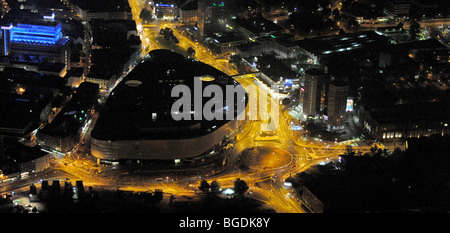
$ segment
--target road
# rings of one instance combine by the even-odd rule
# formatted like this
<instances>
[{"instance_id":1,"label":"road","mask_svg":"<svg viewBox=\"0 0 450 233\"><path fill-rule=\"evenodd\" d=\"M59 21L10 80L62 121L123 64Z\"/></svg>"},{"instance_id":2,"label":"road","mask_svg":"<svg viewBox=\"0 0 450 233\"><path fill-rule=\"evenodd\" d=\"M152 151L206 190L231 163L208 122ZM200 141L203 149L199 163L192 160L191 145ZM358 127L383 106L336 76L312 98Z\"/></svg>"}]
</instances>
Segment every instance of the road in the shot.
<instances>
[{"instance_id":1,"label":"road","mask_svg":"<svg viewBox=\"0 0 450 233\"><path fill-rule=\"evenodd\" d=\"M189 39L176 29L177 23L156 21L149 25L143 25L138 16L143 6L140 0L130 0L133 16L136 21L142 42L142 52L139 57L143 58L151 50L162 48L171 49L175 51L186 51L190 46L196 50L194 58L212 66L235 78L249 92L249 102L255 104L247 106L247 114L244 126L236 135L236 141L227 170L216 174L204 171L200 168L195 170L198 175L173 175L169 172L158 172L143 174L125 171L117 169L110 165L98 165L93 157L89 156L90 132L98 116L97 112L93 115L92 120L88 122L82 136L82 142L70 153L63 156L55 155L51 161L52 167L46 171L27 178L0 184L0 193L9 193L14 190L28 186L34 183L39 183L41 179L64 181L67 177L71 180L82 180L86 186L100 187L104 189L118 190L146 191L156 189L163 189L166 194L183 195L195 195L194 191L200 184L201 180L205 179L209 181L217 180L222 188L233 187L233 182L238 178L246 181L255 198L261 200L269 207L280 213L300 213L307 212L302 206L300 200L293 196L293 191L283 185L285 179L319 163L330 161L346 151L346 143L323 142L319 140L309 139L305 140L298 137L298 133L290 129L290 123L293 119L279 105L280 98L268 87L264 85L257 73L253 74L239 75L235 69L229 66L227 61L222 61L214 55L203 45ZM267 154L256 166L263 166L258 169L252 169L248 171L239 171L235 166L239 156L245 151L263 147ZM165 43L163 38L159 36L159 28L171 27L180 42L176 45ZM273 134L270 139L261 135L265 130ZM162 177L163 181L156 181L155 177ZM260 165L263 164L278 164L274 166ZM268 96L267 100L259 96Z\"/></svg>"}]
</instances>

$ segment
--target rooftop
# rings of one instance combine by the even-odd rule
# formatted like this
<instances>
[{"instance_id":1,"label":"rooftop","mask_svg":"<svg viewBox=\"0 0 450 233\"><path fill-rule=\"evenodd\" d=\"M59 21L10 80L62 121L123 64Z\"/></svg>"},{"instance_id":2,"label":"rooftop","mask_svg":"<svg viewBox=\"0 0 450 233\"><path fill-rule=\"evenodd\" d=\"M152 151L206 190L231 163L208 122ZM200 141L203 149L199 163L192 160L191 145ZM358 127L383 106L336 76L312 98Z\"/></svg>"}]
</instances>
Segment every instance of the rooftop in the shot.
<instances>
[{"instance_id":1,"label":"rooftop","mask_svg":"<svg viewBox=\"0 0 450 233\"><path fill-rule=\"evenodd\" d=\"M434 38L431 38L431 39L415 41L396 44L394 44L386 46L384 50L389 51L408 52L412 50L445 50L449 48L443 44L438 40Z\"/></svg>"},{"instance_id":2,"label":"rooftop","mask_svg":"<svg viewBox=\"0 0 450 233\"><path fill-rule=\"evenodd\" d=\"M225 94L225 85L240 85L224 73L208 65L167 50L152 50L146 60L134 68L117 86L111 93L105 105L105 109L100 116L91 135L96 139L105 140L161 139L177 139L194 137L204 135L210 132L213 125L216 130L229 121L223 120L208 121L204 119L200 120L173 120L171 107L178 98L172 97L171 92L174 85L183 84L190 88L193 101L194 80L206 76L210 77L203 81L202 88L206 87L205 83L219 85ZM212 98L203 97L203 103ZM223 113L227 112L224 107ZM195 113L191 111L191 116Z\"/></svg>"},{"instance_id":3,"label":"rooftop","mask_svg":"<svg viewBox=\"0 0 450 233\"><path fill-rule=\"evenodd\" d=\"M47 26L56 26L61 23L58 21L48 20L44 20L43 16L37 13L34 13L28 10L19 10L15 9L10 11L0 19L0 25L3 26L9 27L12 22L13 25L22 24L38 25Z\"/></svg>"},{"instance_id":4,"label":"rooftop","mask_svg":"<svg viewBox=\"0 0 450 233\"><path fill-rule=\"evenodd\" d=\"M35 129L39 126L40 113L53 99L52 93L47 93L43 92L39 93L34 91L27 90L22 94L0 92L0 129L2 135L7 135L11 134L11 131L6 129L12 129L25 130L24 135L13 135L16 136L23 136ZM5 129L5 131L1 130Z\"/></svg>"},{"instance_id":5,"label":"rooftop","mask_svg":"<svg viewBox=\"0 0 450 233\"><path fill-rule=\"evenodd\" d=\"M242 52L246 52L251 50L254 46L257 46L261 44L258 42L247 42L249 43L240 44L242 45L237 45L236 48Z\"/></svg>"},{"instance_id":6,"label":"rooftop","mask_svg":"<svg viewBox=\"0 0 450 233\"><path fill-rule=\"evenodd\" d=\"M66 103L64 107L51 123L47 125L37 133L43 133L49 135L64 138L62 137L72 136L72 137L76 135L83 122L86 118L88 109L95 103L98 98L98 84L87 82L82 82L79 86L74 92L70 101Z\"/></svg>"},{"instance_id":7,"label":"rooftop","mask_svg":"<svg viewBox=\"0 0 450 233\"><path fill-rule=\"evenodd\" d=\"M84 68L82 67L75 67L73 68L67 72L66 76L65 76L66 78L71 77L81 77L84 73Z\"/></svg>"},{"instance_id":8,"label":"rooftop","mask_svg":"<svg viewBox=\"0 0 450 233\"><path fill-rule=\"evenodd\" d=\"M0 170L6 175L12 174L20 171L20 167L19 164L31 161L46 155L46 152L41 151L40 146L30 147L22 145L16 142L7 142L2 145L0 155Z\"/></svg>"},{"instance_id":9,"label":"rooftop","mask_svg":"<svg viewBox=\"0 0 450 233\"><path fill-rule=\"evenodd\" d=\"M364 49L373 49L390 43L390 39L384 36L378 34L373 31L363 31L365 32L360 32L348 34L329 36L318 37L297 41L297 45L302 48L317 55L327 55L344 52L350 52L359 50Z\"/></svg>"},{"instance_id":10,"label":"rooftop","mask_svg":"<svg viewBox=\"0 0 450 233\"><path fill-rule=\"evenodd\" d=\"M198 0L188 0L182 5L181 5L180 9L185 11L188 10L197 10L198 8Z\"/></svg>"},{"instance_id":11,"label":"rooftop","mask_svg":"<svg viewBox=\"0 0 450 233\"><path fill-rule=\"evenodd\" d=\"M0 72L0 79L4 79L8 80L12 83L26 85L36 87L42 87L54 89L59 89L65 86L67 80L58 76L50 75L46 75L39 73L31 71L27 71L20 68L6 67L3 72Z\"/></svg>"},{"instance_id":12,"label":"rooftop","mask_svg":"<svg viewBox=\"0 0 450 233\"><path fill-rule=\"evenodd\" d=\"M74 0L70 2L79 7L81 7L80 8L89 12L120 12L122 11L131 12L131 8L127 0L94 0L96 1L88 0Z\"/></svg>"},{"instance_id":13,"label":"rooftop","mask_svg":"<svg viewBox=\"0 0 450 233\"><path fill-rule=\"evenodd\" d=\"M440 102L434 102L432 103L426 103L414 104L414 107L410 104L396 105L392 107L388 107L380 109L374 109L371 113L372 118L376 120L379 123L387 124L392 123L406 122L415 123L430 121L440 121L446 119L450 119L450 109L444 104Z\"/></svg>"},{"instance_id":14,"label":"rooftop","mask_svg":"<svg viewBox=\"0 0 450 233\"><path fill-rule=\"evenodd\" d=\"M230 43L239 41L243 41L244 39L241 37L233 33L214 33L212 36L214 42L219 43Z\"/></svg>"},{"instance_id":15,"label":"rooftop","mask_svg":"<svg viewBox=\"0 0 450 233\"><path fill-rule=\"evenodd\" d=\"M266 19L263 17L257 17L248 19L237 17L234 21L235 23L251 32L256 35L258 35L262 33L267 33L284 31L284 29L280 26L276 24L271 21Z\"/></svg>"}]
</instances>

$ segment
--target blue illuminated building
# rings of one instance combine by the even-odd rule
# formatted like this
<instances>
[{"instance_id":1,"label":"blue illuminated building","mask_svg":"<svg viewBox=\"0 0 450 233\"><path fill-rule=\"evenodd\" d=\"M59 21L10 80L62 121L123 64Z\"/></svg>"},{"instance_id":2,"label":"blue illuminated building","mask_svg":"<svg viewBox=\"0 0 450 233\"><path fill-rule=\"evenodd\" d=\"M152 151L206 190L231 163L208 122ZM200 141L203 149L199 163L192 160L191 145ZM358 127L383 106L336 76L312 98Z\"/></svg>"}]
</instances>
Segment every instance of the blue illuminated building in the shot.
<instances>
[{"instance_id":1,"label":"blue illuminated building","mask_svg":"<svg viewBox=\"0 0 450 233\"><path fill-rule=\"evenodd\" d=\"M55 45L62 37L61 25L59 22L55 25L41 25L23 24L19 23L17 26L13 26L10 31L10 41L17 43L33 43L50 44Z\"/></svg>"},{"instance_id":2,"label":"blue illuminated building","mask_svg":"<svg viewBox=\"0 0 450 233\"><path fill-rule=\"evenodd\" d=\"M70 70L70 58L69 37L62 35L62 26L60 22L56 21L54 13L50 15L42 16L38 14L27 11L20 11L5 15L1 20L1 26L2 36L1 40L2 46L0 47L4 56L8 56L11 62L24 64L26 66L27 64L60 63L65 64L67 70Z\"/></svg>"},{"instance_id":3,"label":"blue illuminated building","mask_svg":"<svg viewBox=\"0 0 450 233\"><path fill-rule=\"evenodd\" d=\"M3 24L1 28L3 32L3 35L5 47L9 47L9 43L37 44L56 45L62 38L62 32L61 23L54 20L54 13L50 16L44 16L43 18L37 15L32 14L28 14L21 18L19 17L14 20L16 23L9 21L5 21L8 23L5 25ZM8 55L8 49L5 49L4 53Z\"/></svg>"}]
</instances>

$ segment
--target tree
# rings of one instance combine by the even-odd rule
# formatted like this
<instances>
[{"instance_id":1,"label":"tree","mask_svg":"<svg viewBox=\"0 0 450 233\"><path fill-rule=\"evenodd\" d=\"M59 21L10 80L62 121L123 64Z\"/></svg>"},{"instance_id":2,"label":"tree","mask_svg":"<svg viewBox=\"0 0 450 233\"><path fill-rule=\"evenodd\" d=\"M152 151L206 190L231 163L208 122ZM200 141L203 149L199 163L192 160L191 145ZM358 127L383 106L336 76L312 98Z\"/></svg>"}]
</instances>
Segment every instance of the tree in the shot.
<instances>
[{"instance_id":1,"label":"tree","mask_svg":"<svg viewBox=\"0 0 450 233\"><path fill-rule=\"evenodd\" d=\"M158 190L151 196L154 198L152 198L155 203L158 203L163 200L163 194L162 190Z\"/></svg>"},{"instance_id":2,"label":"tree","mask_svg":"<svg viewBox=\"0 0 450 233\"><path fill-rule=\"evenodd\" d=\"M178 44L179 42L180 41L176 38L177 37L173 35L171 38L171 40L174 44Z\"/></svg>"},{"instance_id":3,"label":"tree","mask_svg":"<svg viewBox=\"0 0 450 233\"><path fill-rule=\"evenodd\" d=\"M149 23L153 21L153 16L152 12L144 8L141 12L139 16L140 18L141 19L147 23Z\"/></svg>"},{"instance_id":4,"label":"tree","mask_svg":"<svg viewBox=\"0 0 450 233\"><path fill-rule=\"evenodd\" d=\"M417 39L417 37L420 32L420 24L415 20L411 22L410 27L410 34L411 40L413 40Z\"/></svg>"},{"instance_id":5,"label":"tree","mask_svg":"<svg viewBox=\"0 0 450 233\"><path fill-rule=\"evenodd\" d=\"M352 155L353 156L355 154L351 145L347 145L346 148L347 153L348 155Z\"/></svg>"},{"instance_id":6,"label":"tree","mask_svg":"<svg viewBox=\"0 0 450 233\"><path fill-rule=\"evenodd\" d=\"M249 187L245 181L238 178L234 183L234 190L239 196L243 196L248 189L249 189Z\"/></svg>"},{"instance_id":7,"label":"tree","mask_svg":"<svg viewBox=\"0 0 450 233\"><path fill-rule=\"evenodd\" d=\"M353 4L354 5L355 4L354 0L343 0L342 3L342 9L347 9L347 10L351 8Z\"/></svg>"},{"instance_id":8,"label":"tree","mask_svg":"<svg viewBox=\"0 0 450 233\"><path fill-rule=\"evenodd\" d=\"M204 193L208 192L210 188L210 184L205 180L202 180L200 186L198 187L200 191L201 190Z\"/></svg>"},{"instance_id":9,"label":"tree","mask_svg":"<svg viewBox=\"0 0 450 233\"><path fill-rule=\"evenodd\" d=\"M193 57L195 55L196 51L191 47L190 46L187 50L187 54L191 57Z\"/></svg>"},{"instance_id":10,"label":"tree","mask_svg":"<svg viewBox=\"0 0 450 233\"><path fill-rule=\"evenodd\" d=\"M373 145L370 149L371 153L374 154L375 154L377 150L376 146Z\"/></svg>"},{"instance_id":11,"label":"tree","mask_svg":"<svg viewBox=\"0 0 450 233\"><path fill-rule=\"evenodd\" d=\"M212 181L210 186L211 192L215 193L220 191L220 187L221 188L219 183L215 180L213 181Z\"/></svg>"},{"instance_id":12,"label":"tree","mask_svg":"<svg viewBox=\"0 0 450 233\"><path fill-rule=\"evenodd\" d=\"M393 154L394 156L398 156L402 155L402 150L398 147L397 146L394 150Z\"/></svg>"},{"instance_id":13,"label":"tree","mask_svg":"<svg viewBox=\"0 0 450 233\"><path fill-rule=\"evenodd\" d=\"M179 41L176 37L173 32L171 28L165 27L167 28L161 29L160 30L159 34L164 36L164 40L165 39L172 42L173 43L178 44L179 42Z\"/></svg>"},{"instance_id":14,"label":"tree","mask_svg":"<svg viewBox=\"0 0 450 233\"><path fill-rule=\"evenodd\" d=\"M359 24L355 17L350 17L347 22L347 28L352 29L356 29L359 25Z\"/></svg>"},{"instance_id":15,"label":"tree","mask_svg":"<svg viewBox=\"0 0 450 233\"><path fill-rule=\"evenodd\" d=\"M332 10L328 7L324 8L323 7L322 13L322 17L327 18L330 16L331 16L332 12Z\"/></svg>"},{"instance_id":16,"label":"tree","mask_svg":"<svg viewBox=\"0 0 450 233\"><path fill-rule=\"evenodd\" d=\"M289 98L285 98L282 100L282 104L285 105L291 104L289 103L291 102Z\"/></svg>"},{"instance_id":17,"label":"tree","mask_svg":"<svg viewBox=\"0 0 450 233\"><path fill-rule=\"evenodd\" d=\"M336 7L332 12L333 18L336 20L340 20L341 19L340 12Z\"/></svg>"}]
</instances>

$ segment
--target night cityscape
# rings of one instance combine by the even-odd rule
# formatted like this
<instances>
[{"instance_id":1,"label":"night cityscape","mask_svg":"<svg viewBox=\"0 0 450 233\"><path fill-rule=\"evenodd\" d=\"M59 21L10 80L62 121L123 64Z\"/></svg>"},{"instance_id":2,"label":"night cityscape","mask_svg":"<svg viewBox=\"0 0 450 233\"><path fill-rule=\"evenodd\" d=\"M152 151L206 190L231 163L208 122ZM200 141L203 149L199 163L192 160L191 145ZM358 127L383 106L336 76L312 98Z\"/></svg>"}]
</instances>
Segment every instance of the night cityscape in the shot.
<instances>
[{"instance_id":1,"label":"night cityscape","mask_svg":"<svg viewBox=\"0 0 450 233\"><path fill-rule=\"evenodd\" d=\"M191 214L263 214L261 219L220 222L221 227L243 224L262 228L271 224L267 216L285 213L449 213L450 206L450 1L425 0L61 0L1 0L0 95L0 213L110 213L177 214L184 216ZM176 219L177 227L201 227L213 230L217 223L188 219Z\"/></svg>"}]
</instances>

